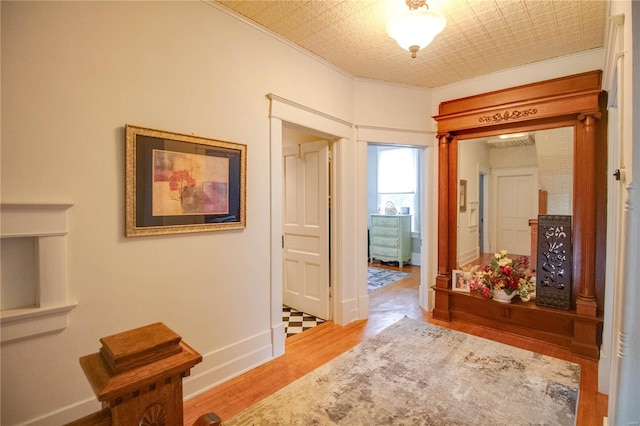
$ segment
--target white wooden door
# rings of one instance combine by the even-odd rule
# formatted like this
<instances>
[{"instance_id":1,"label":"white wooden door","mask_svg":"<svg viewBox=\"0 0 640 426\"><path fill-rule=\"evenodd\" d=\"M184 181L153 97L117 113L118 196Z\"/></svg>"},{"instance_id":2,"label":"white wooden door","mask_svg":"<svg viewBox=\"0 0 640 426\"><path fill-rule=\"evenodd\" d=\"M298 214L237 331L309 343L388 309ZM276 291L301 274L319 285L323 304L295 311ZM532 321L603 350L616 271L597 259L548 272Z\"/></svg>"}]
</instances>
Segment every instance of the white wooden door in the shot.
<instances>
[{"instance_id":1,"label":"white wooden door","mask_svg":"<svg viewBox=\"0 0 640 426\"><path fill-rule=\"evenodd\" d=\"M537 217L537 181L533 175L519 175L515 176L498 176L496 197L498 206L497 229L497 250L507 250L510 255L531 255L531 233L528 221Z\"/></svg>"},{"instance_id":2,"label":"white wooden door","mask_svg":"<svg viewBox=\"0 0 640 426\"><path fill-rule=\"evenodd\" d=\"M295 309L323 319L329 319L329 187L329 153L327 140L302 144L298 147L287 148L283 149L284 188L283 227L283 303Z\"/></svg>"}]
</instances>

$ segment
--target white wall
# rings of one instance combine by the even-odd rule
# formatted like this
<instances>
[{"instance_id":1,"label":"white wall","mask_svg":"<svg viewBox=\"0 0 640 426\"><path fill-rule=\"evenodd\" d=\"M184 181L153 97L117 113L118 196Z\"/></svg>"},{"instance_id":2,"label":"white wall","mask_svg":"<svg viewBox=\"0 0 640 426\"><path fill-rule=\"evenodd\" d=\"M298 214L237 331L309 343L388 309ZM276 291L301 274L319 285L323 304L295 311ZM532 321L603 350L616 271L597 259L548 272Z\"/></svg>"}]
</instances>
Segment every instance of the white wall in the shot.
<instances>
[{"instance_id":1,"label":"white wall","mask_svg":"<svg viewBox=\"0 0 640 426\"><path fill-rule=\"evenodd\" d=\"M458 175L459 180L467 180L467 209L463 212L458 209L457 242L458 258L457 256L459 266L463 265L477 259L480 251L479 242L478 204L480 199L479 188L479 170L489 170L489 153L490 149L486 143L482 143L475 140L461 140L458 145L459 172ZM475 219L470 218L473 213ZM476 211L471 211L475 208Z\"/></svg>"},{"instance_id":2,"label":"white wall","mask_svg":"<svg viewBox=\"0 0 640 426\"><path fill-rule=\"evenodd\" d=\"M2 129L1 190L3 202L70 202L67 275L70 299L79 303L65 332L2 345L2 424L60 424L99 408L78 363L78 357L98 351L98 338L160 320L176 331L205 357L185 382L187 397L271 357L270 314L269 168L270 144L268 93L273 93L347 122L360 124L357 148L342 149L353 173L344 184L356 182L357 212L366 212L366 140L400 140L412 145L433 146L433 123L427 117L435 114L440 101L602 67L602 50L493 74L431 91L356 80L203 2L1 2L1 109ZM124 123L248 144L247 225L246 230L203 234L132 238L124 239ZM435 213L437 155L426 155L434 174L425 178ZM352 232L355 240L367 242L365 214ZM357 246L358 258L366 259L366 244ZM434 248L437 240L434 232L425 236ZM435 277L435 249L429 260ZM434 217L424 229L436 229ZM358 283L367 274L358 271Z\"/></svg>"},{"instance_id":3,"label":"white wall","mask_svg":"<svg viewBox=\"0 0 640 426\"><path fill-rule=\"evenodd\" d=\"M370 80L357 79L354 83L354 120L360 126L372 126L389 129L399 129L407 131L424 131L429 130L429 123L426 119L431 112L431 90L403 85L383 83Z\"/></svg>"},{"instance_id":4,"label":"white wall","mask_svg":"<svg viewBox=\"0 0 640 426\"><path fill-rule=\"evenodd\" d=\"M187 392L195 392L271 358L270 314L269 149L269 93L275 93L352 121L353 79L202 2L2 2L2 202L73 202L69 212L68 261L67 268L69 299L78 302L65 332L2 345L2 424L7 426L40 418L39 424L59 424L99 407L77 361L79 357L99 350L98 338L157 321L165 322L205 357L186 381ZM246 230L189 235L124 238L124 127L126 123L248 144L247 225Z\"/></svg>"},{"instance_id":5,"label":"white wall","mask_svg":"<svg viewBox=\"0 0 640 426\"><path fill-rule=\"evenodd\" d=\"M571 215L573 211L573 175L574 165L573 144L574 140L572 127L564 127L566 128L550 129L536 133L535 155L537 159L539 175L539 189L547 191L548 203L547 214L562 215Z\"/></svg>"}]
</instances>

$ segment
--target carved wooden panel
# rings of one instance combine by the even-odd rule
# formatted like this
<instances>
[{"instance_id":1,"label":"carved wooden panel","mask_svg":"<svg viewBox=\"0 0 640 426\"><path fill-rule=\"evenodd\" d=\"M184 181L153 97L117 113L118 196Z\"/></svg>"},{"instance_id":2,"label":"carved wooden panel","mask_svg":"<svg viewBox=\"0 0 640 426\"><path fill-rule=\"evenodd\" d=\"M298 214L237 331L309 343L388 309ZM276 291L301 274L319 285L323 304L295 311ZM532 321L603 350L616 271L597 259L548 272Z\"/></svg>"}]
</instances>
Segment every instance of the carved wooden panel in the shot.
<instances>
[{"instance_id":1,"label":"carved wooden panel","mask_svg":"<svg viewBox=\"0 0 640 426\"><path fill-rule=\"evenodd\" d=\"M571 307L572 263L573 254L571 240L571 216L559 215L539 215L538 222L537 265L536 276L536 304L544 306L569 310Z\"/></svg>"},{"instance_id":2,"label":"carved wooden panel","mask_svg":"<svg viewBox=\"0 0 640 426\"><path fill-rule=\"evenodd\" d=\"M139 426L167 426L167 415L164 408L161 404L157 403L153 403L145 409L143 413L139 422Z\"/></svg>"}]
</instances>

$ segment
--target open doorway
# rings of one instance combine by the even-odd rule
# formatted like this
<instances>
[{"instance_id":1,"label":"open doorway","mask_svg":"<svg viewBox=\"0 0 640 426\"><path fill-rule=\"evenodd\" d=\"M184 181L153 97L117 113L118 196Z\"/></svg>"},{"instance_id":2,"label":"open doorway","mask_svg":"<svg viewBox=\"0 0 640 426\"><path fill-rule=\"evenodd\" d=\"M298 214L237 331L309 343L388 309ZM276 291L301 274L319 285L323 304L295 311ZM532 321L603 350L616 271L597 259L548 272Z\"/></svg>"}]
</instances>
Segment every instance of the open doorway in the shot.
<instances>
[{"instance_id":1,"label":"open doorway","mask_svg":"<svg viewBox=\"0 0 640 426\"><path fill-rule=\"evenodd\" d=\"M348 160L353 161L353 124L273 94L269 94L270 160L269 175L257 178L270 178L270 244L269 253L271 268L270 279L270 317L272 356L277 357L285 353L285 326L283 320L283 284L284 280L282 239L284 234L283 225L283 178L284 174L283 159L283 134L292 128L314 136L319 136L331 142L332 157L330 174L334 177L330 182L332 196L330 216L331 220L330 245L329 250L331 254L330 277L332 292L330 300L330 309L332 321L342 326L359 318L359 301L353 296L357 283L353 266L358 255L353 246L357 242L355 218L341 213L353 210L352 202L356 197L357 189L353 184L353 168L349 167Z\"/></svg>"},{"instance_id":2,"label":"open doorway","mask_svg":"<svg viewBox=\"0 0 640 426\"><path fill-rule=\"evenodd\" d=\"M283 125L283 236L282 240L283 258L283 320L287 337L306 331L331 319L330 298L331 285L330 254L330 142L323 136L314 135L305 130L289 125Z\"/></svg>"},{"instance_id":3,"label":"open doorway","mask_svg":"<svg viewBox=\"0 0 640 426\"><path fill-rule=\"evenodd\" d=\"M330 274L331 288L330 309L332 321L340 325L345 325L357 320L369 318L369 298L367 292L367 235L366 206L367 178L366 173L367 157L366 150L369 143L374 142L419 147L423 148L422 169L429 172L422 177L422 189L421 210L426 213L421 215L421 234L419 306L426 310L433 307L433 291L431 287L436 274L436 256L427 256L425 248L431 253L435 252L437 243L436 234L437 167L436 140L432 132L417 130L404 130L356 125L273 94L268 94L271 103L269 116L270 124L270 235L271 290L270 297L271 339L274 358L285 353L285 333L282 319L283 271L282 243L283 227L283 139L284 127L292 127L312 135L321 136L331 141L331 191Z\"/></svg>"},{"instance_id":4,"label":"open doorway","mask_svg":"<svg viewBox=\"0 0 640 426\"><path fill-rule=\"evenodd\" d=\"M367 185L368 277L367 288L368 292L375 291L384 286L393 285L415 275L420 276L420 260L421 240L420 236L421 214L421 204L422 148L383 144L369 144L367 148Z\"/></svg>"}]
</instances>

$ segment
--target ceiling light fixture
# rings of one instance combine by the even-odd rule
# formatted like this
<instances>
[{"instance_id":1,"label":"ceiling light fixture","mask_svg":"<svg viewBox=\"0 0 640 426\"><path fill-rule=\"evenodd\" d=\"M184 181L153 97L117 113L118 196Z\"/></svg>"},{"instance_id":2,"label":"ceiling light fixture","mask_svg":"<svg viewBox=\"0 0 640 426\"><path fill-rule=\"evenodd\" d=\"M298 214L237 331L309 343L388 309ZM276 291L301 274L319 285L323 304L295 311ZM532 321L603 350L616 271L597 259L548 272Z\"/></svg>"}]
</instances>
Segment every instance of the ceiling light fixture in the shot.
<instances>
[{"instance_id":1,"label":"ceiling light fixture","mask_svg":"<svg viewBox=\"0 0 640 426\"><path fill-rule=\"evenodd\" d=\"M495 137L487 139L487 144L492 148L502 148L515 147L526 146L535 144L535 140L534 135L524 132L522 133L517 133L502 135Z\"/></svg>"},{"instance_id":2,"label":"ceiling light fixture","mask_svg":"<svg viewBox=\"0 0 640 426\"><path fill-rule=\"evenodd\" d=\"M528 137L528 133L526 132L523 132L519 133L515 133L499 135L498 138L503 139L508 139L519 138Z\"/></svg>"},{"instance_id":3,"label":"ceiling light fixture","mask_svg":"<svg viewBox=\"0 0 640 426\"><path fill-rule=\"evenodd\" d=\"M402 48L411 52L413 59L418 51L426 47L444 28L446 24L445 16L440 13L429 9L426 0L405 0L410 10L392 19L387 26L387 32Z\"/></svg>"}]
</instances>

